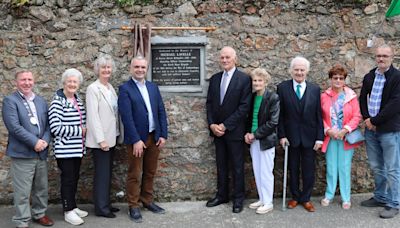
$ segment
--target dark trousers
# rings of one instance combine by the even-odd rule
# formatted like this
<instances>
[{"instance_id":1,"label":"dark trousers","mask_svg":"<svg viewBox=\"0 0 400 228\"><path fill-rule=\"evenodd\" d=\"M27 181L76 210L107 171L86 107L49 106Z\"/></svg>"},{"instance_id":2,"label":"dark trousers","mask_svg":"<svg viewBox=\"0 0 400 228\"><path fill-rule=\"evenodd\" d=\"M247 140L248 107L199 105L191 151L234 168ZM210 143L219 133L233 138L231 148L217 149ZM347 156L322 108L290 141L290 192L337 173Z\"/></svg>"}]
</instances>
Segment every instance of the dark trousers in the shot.
<instances>
[{"instance_id":1,"label":"dark trousers","mask_svg":"<svg viewBox=\"0 0 400 228\"><path fill-rule=\"evenodd\" d=\"M75 198L77 191L77 186L78 184L80 167L82 158L57 158L57 164L61 172L61 198L64 211L68 211L72 210L77 207Z\"/></svg>"},{"instance_id":2,"label":"dark trousers","mask_svg":"<svg viewBox=\"0 0 400 228\"><path fill-rule=\"evenodd\" d=\"M288 161L290 173L290 178L289 182L290 184L290 188L292 195L293 199L301 203L310 201L310 199L315 180L315 151L311 148L305 148L301 146L297 147L289 147L289 157ZM302 182L303 188L301 192L299 184L300 185L299 181L300 175L300 167L301 166L302 178Z\"/></svg>"},{"instance_id":3,"label":"dark trousers","mask_svg":"<svg viewBox=\"0 0 400 228\"><path fill-rule=\"evenodd\" d=\"M135 208L140 207L140 200L143 204L148 205L153 202L153 189L154 177L156 173L158 164L158 159L160 151L156 145L154 139L154 134L149 134L148 138L145 144L147 148L144 151L143 155L140 157L135 157L133 154L133 145L127 145L128 161L127 188L127 192L128 204L130 208Z\"/></svg>"},{"instance_id":4,"label":"dark trousers","mask_svg":"<svg viewBox=\"0 0 400 228\"><path fill-rule=\"evenodd\" d=\"M216 151L217 175L217 186L218 190L217 193L217 197L222 200L229 200L229 168L231 163L232 170L234 194L233 193L234 202L238 203L242 203L245 197L244 178L244 142L239 140L236 141L232 140L227 140L222 137L215 137L214 140Z\"/></svg>"},{"instance_id":5,"label":"dark trousers","mask_svg":"<svg viewBox=\"0 0 400 228\"><path fill-rule=\"evenodd\" d=\"M110 208L111 204L110 199L110 195L112 172L112 168L114 152L114 146L108 151L104 151L99 148L94 148L91 150L93 155L94 169L93 192L93 197L95 210L95 214L100 214L105 215L111 213Z\"/></svg>"}]
</instances>

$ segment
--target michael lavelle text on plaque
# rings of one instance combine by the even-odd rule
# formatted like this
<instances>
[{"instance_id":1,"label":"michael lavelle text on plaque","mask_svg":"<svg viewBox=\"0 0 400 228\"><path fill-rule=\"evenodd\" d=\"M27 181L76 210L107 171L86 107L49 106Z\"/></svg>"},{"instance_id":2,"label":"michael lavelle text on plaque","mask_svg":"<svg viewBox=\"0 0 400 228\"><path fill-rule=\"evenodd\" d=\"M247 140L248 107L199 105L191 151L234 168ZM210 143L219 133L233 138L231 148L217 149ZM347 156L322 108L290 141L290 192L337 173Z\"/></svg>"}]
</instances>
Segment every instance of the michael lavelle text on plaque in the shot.
<instances>
[{"instance_id":1,"label":"michael lavelle text on plaque","mask_svg":"<svg viewBox=\"0 0 400 228\"><path fill-rule=\"evenodd\" d=\"M152 81L156 83L160 86L200 86L201 82L201 73L200 48L184 47L173 47L158 47L152 49L152 67L151 71L152 77Z\"/></svg>"},{"instance_id":2,"label":"michael lavelle text on plaque","mask_svg":"<svg viewBox=\"0 0 400 228\"><path fill-rule=\"evenodd\" d=\"M159 87L161 92L174 93L182 93L187 95L200 96L206 96L207 86L205 78L205 48L208 43L207 37L203 36L177 37L165 37L155 36L151 38L151 60L149 63L149 80L155 82Z\"/></svg>"}]
</instances>

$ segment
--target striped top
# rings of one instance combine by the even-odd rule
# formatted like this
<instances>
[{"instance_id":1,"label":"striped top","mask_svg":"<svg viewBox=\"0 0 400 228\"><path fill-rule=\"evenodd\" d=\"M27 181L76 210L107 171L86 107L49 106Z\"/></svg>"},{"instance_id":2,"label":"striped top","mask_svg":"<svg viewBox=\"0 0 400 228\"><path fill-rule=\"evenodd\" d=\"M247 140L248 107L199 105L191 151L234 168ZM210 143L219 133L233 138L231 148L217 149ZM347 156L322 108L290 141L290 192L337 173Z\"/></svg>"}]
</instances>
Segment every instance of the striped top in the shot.
<instances>
[{"instance_id":1,"label":"striped top","mask_svg":"<svg viewBox=\"0 0 400 228\"><path fill-rule=\"evenodd\" d=\"M60 89L55 94L49 108L49 116L50 130L53 137L53 145L54 153L56 158L63 158L82 157L86 153L86 149L84 145L84 139L82 129L86 124L86 115L85 108L81 99L75 93L75 97L79 109L76 108L74 104L67 100L66 96L64 94L62 89Z\"/></svg>"}]
</instances>

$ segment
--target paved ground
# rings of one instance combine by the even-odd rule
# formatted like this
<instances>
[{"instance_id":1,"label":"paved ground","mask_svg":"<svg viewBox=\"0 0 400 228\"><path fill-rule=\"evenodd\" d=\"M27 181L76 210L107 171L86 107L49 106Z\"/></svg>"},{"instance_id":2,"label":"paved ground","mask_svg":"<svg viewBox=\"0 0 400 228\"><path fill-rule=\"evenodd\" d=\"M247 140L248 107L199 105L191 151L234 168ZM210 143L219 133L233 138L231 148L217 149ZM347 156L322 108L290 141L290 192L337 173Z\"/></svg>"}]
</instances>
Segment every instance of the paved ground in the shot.
<instances>
[{"instance_id":1,"label":"paved ground","mask_svg":"<svg viewBox=\"0 0 400 228\"><path fill-rule=\"evenodd\" d=\"M171 227L178 228L216 228L247 227L251 228L278 227L294 227L298 228L305 227L309 228L312 227L324 228L335 227L370 227L389 228L400 227L400 215L392 219L379 219L379 212L383 208L368 208L360 207L359 204L362 200L367 199L372 195L364 194L361 195L353 195L352 198L353 207L349 210L342 210L336 199L329 207L322 208L319 203L320 198L312 198L317 211L313 213L306 212L301 206L284 212L281 209L282 203L282 199L275 199L274 204L274 211L264 215L257 215L254 210L249 209L248 205L253 201L249 200L245 201L245 208L243 212L239 214L233 214L231 203L222 205L212 208L205 208L205 201L193 202L183 202L161 203L159 204L166 209L167 213L163 215L156 215L146 210L142 211L143 219L143 223L139 224L134 223L127 217L127 204L114 204L122 210L117 213L117 218L109 219L94 216L92 205L78 205L83 209L89 211L89 216L83 220L86 222L79 228L107 228L115 227L122 228L126 227L167 228ZM74 227L64 221L60 205L51 205L48 210L48 214L55 222L54 228ZM14 227L11 219L13 212L13 206L0 206L0 228ZM30 227L38 228L42 226L32 223Z\"/></svg>"}]
</instances>

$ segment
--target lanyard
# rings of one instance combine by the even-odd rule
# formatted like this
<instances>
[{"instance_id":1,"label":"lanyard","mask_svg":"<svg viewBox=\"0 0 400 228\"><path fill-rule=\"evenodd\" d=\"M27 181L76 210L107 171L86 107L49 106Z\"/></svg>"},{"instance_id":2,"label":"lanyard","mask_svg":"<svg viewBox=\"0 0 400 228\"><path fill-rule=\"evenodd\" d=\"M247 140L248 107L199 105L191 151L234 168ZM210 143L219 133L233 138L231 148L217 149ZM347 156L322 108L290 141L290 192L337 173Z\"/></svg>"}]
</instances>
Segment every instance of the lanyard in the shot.
<instances>
[{"instance_id":1,"label":"lanyard","mask_svg":"<svg viewBox=\"0 0 400 228\"><path fill-rule=\"evenodd\" d=\"M80 125L82 129L84 128L83 121L83 114L79 107L79 103L77 101L75 97L74 97L72 101L73 105L77 110L80 116ZM85 141L85 137L82 133L82 149L84 150Z\"/></svg>"}]
</instances>

